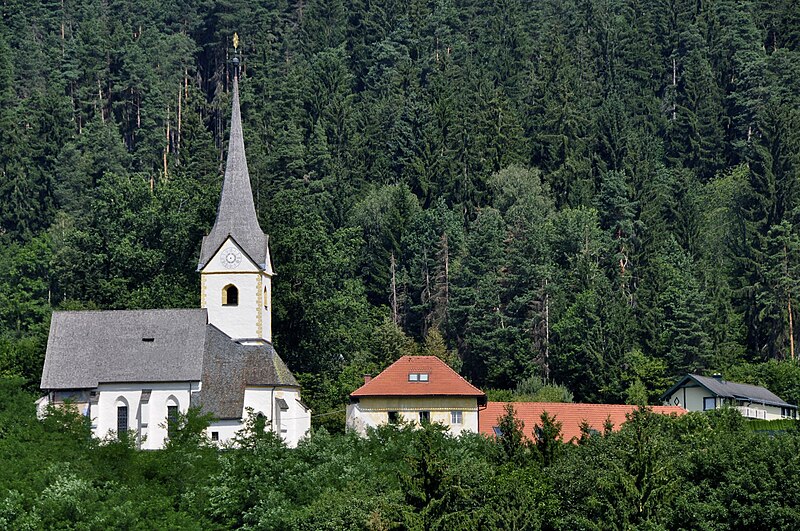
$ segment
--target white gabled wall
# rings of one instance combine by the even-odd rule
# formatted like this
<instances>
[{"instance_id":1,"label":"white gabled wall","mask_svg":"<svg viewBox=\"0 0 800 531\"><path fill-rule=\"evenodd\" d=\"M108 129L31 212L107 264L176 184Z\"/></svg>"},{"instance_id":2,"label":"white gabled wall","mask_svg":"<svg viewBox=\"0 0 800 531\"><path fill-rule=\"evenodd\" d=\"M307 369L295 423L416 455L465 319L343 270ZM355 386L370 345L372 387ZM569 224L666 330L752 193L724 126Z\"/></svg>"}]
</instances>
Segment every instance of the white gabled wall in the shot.
<instances>
[{"instance_id":1,"label":"white gabled wall","mask_svg":"<svg viewBox=\"0 0 800 531\"><path fill-rule=\"evenodd\" d=\"M271 276L261 270L242 250L233 239L228 238L201 272L201 307L206 308L208 312L209 322L234 339L245 338L261 338L271 342ZM239 301L236 306L223 306L223 290L230 285L234 285L238 290ZM236 249L241 255L241 261L233 267L228 268L223 265L222 259L230 247Z\"/></svg>"}]
</instances>

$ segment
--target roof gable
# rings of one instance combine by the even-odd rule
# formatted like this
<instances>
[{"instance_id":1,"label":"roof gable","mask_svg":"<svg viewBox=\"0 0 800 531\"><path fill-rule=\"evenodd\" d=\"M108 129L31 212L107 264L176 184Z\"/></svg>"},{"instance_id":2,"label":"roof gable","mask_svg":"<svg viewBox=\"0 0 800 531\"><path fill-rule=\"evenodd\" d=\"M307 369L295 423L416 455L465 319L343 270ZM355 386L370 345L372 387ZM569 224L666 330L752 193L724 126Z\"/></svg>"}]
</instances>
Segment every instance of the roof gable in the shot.
<instances>
[{"instance_id":1,"label":"roof gable","mask_svg":"<svg viewBox=\"0 0 800 531\"><path fill-rule=\"evenodd\" d=\"M468 382L440 359L434 356L403 356L378 375L352 393L350 397L385 396L466 396L485 397L482 391ZM418 375L411 380L408 375ZM426 375L427 381L422 375Z\"/></svg>"},{"instance_id":2,"label":"roof gable","mask_svg":"<svg viewBox=\"0 0 800 531\"><path fill-rule=\"evenodd\" d=\"M694 374L689 374L684 377L675 385L662 395L661 399L666 400L678 389L682 388L689 382L693 382L703 387L716 396L719 397L737 400L745 400L756 403L761 403L781 407L797 407L789 404L767 389L761 386L732 382L724 380L720 378L702 376Z\"/></svg>"},{"instance_id":3,"label":"roof gable","mask_svg":"<svg viewBox=\"0 0 800 531\"><path fill-rule=\"evenodd\" d=\"M564 403L529 402L489 402L486 408L479 411L479 429L481 433L488 435L494 435L493 427L498 426L500 418L506 414L505 408L507 404L511 404L515 410L516 417L524 423L524 435L530 440L535 440L534 430L536 426L541 424L541 414L546 411L550 416L554 416L556 421L562 424L561 433L563 441L568 442L579 439L581 435L580 425L585 421L592 429L602 433L607 420L613 424L613 430L618 431L627 420L627 415L631 414L637 407L632 405ZM656 406L651 408L653 412L661 414L674 414L679 416L687 413L685 409L675 406Z\"/></svg>"},{"instance_id":4,"label":"roof gable","mask_svg":"<svg viewBox=\"0 0 800 531\"><path fill-rule=\"evenodd\" d=\"M243 248L231 235L222 241L217 249L211 253L211 257L203 268L203 273L227 273L258 272L263 271L262 267L254 262ZM242 253L242 261L236 267L229 269L223 265L219 258L229 247L233 247Z\"/></svg>"}]
</instances>

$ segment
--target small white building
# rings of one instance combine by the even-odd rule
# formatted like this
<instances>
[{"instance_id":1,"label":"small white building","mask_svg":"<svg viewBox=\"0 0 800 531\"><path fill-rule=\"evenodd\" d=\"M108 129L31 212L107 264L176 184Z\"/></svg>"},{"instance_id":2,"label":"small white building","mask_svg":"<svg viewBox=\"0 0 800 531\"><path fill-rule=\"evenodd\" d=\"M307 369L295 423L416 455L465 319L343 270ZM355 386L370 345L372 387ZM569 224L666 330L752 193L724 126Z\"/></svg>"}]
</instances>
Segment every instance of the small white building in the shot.
<instances>
[{"instance_id":1,"label":"small white building","mask_svg":"<svg viewBox=\"0 0 800 531\"><path fill-rule=\"evenodd\" d=\"M454 436L466 431L478 432L479 409L486 406L487 400L483 392L468 382L436 356L404 356L398 360L374 378L365 377L365 384L350 395L350 403L347 409L346 426L364 436L368 428L374 428L382 424L404 421L412 423L437 422L447 426Z\"/></svg>"},{"instance_id":2,"label":"small white building","mask_svg":"<svg viewBox=\"0 0 800 531\"><path fill-rule=\"evenodd\" d=\"M310 409L300 401L300 386L272 346L271 315L271 280L274 275L266 236L257 220L244 147L239 101L238 78L234 78L231 125L226 168L216 221L209 235L203 239L197 271L201 277L201 309L57 312L53 314L41 385L46 394L39 402L40 411L49 403L62 404L68 400L91 419L94 436L133 432L141 448L160 449L168 438L169 419L195 405L216 419L208 429L208 438L221 444L229 441L241 430L250 414L263 416L267 428L273 430L294 447L310 428Z\"/></svg>"},{"instance_id":3,"label":"small white building","mask_svg":"<svg viewBox=\"0 0 800 531\"><path fill-rule=\"evenodd\" d=\"M684 377L675 385L661 396L664 405L672 405L681 407L689 411L706 411L728 406L736 408L745 418L771 420L778 419L797 418L797 406L789 404L770 391L763 387L749 384L744 384L726 381L719 375L708 377L693 374L689 374Z\"/></svg>"}]
</instances>

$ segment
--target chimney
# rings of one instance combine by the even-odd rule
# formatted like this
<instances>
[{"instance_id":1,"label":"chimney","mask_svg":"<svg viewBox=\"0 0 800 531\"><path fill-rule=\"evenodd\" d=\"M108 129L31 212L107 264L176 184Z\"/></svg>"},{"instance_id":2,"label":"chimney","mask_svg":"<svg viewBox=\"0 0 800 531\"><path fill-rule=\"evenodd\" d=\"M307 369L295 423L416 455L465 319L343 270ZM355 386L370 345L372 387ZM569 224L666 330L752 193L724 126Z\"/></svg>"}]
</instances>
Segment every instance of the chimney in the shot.
<instances>
[{"instance_id":1,"label":"chimney","mask_svg":"<svg viewBox=\"0 0 800 531\"><path fill-rule=\"evenodd\" d=\"M368 374L366 374L363 376L364 380L364 384L366 384L370 382L372 378L372 376Z\"/></svg>"}]
</instances>

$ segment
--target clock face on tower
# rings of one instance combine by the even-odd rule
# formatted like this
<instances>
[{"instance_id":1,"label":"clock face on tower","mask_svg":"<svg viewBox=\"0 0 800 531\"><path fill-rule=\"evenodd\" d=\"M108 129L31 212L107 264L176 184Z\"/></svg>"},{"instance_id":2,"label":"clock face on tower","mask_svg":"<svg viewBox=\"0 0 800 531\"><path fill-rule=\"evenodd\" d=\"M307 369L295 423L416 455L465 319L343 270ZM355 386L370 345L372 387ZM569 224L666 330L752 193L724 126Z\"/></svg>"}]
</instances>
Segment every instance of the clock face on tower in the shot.
<instances>
[{"instance_id":1,"label":"clock face on tower","mask_svg":"<svg viewBox=\"0 0 800 531\"><path fill-rule=\"evenodd\" d=\"M223 266L229 269L235 268L241 263L242 259L242 254L237 248L233 247L229 247L224 250L220 256L220 259Z\"/></svg>"}]
</instances>

